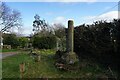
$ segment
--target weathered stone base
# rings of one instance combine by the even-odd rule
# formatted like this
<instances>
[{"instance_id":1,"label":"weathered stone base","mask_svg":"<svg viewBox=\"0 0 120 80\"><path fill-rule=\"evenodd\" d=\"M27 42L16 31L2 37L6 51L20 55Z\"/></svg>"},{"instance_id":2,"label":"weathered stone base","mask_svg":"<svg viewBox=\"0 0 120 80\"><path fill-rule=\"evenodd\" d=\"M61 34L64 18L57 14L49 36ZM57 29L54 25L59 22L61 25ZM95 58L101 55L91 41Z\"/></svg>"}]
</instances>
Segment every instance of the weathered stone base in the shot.
<instances>
[{"instance_id":1,"label":"weathered stone base","mask_svg":"<svg viewBox=\"0 0 120 80\"><path fill-rule=\"evenodd\" d=\"M68 64L73 64L79 61L78 57L75 52L68 52L66 58L67 65Z\"/></svg>"},{"instance_id":2,"label":"weathered stone base","mask_svg":"<svg viewBox=\"0 0 120 80\"><path fill-rule=\"evenodd\" d=\"M56 59L55 65L57 69L58 68L60 70L68 70L66 71L77 70L78 69L78 65L77 65L79 60L77 56L73 51L73 53L69 52L67 52L69 53L61 51L57 51L56 54L57 55L55 59Z\"/></svg>"}]
</instances>

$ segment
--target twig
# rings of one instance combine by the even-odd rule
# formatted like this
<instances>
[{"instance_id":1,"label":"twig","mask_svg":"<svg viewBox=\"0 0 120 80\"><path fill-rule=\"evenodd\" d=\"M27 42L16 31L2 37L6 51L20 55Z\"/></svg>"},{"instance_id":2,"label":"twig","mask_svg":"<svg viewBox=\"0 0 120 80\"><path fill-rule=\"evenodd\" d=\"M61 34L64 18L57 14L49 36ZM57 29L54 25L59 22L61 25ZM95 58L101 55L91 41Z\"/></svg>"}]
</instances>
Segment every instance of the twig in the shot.
<instances>
[{"instance_id":1,"label":"twig","mask_svg":"<svg viewBox=\"0 0 120 80\"><path fill-rule=\"evenodd\" d=\"M109 71L111 72L112 76L114 76L116 80L117 80L117 78L114 74L110 67L108 66Z\"/></svg>"}]
</instances>

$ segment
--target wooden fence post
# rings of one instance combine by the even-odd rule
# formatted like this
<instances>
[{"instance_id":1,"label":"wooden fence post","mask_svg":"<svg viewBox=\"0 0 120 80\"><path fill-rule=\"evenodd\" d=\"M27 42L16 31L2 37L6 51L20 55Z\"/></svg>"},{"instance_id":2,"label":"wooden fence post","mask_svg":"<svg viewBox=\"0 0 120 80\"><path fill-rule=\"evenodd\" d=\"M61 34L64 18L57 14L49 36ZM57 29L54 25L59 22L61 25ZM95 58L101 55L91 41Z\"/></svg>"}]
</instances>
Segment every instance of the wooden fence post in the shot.
<instances>
[{"instance_id":1,"label":"wooden fence post","mask_svg":"<svg viewBox=\"0 0 120 80\"><path fill-rule=\"evenodd\" d=\"M19 64L20 72L20 78L23 78L23 75L25 71L25 63L21 63Z\"/></svg>"}]
</instances>

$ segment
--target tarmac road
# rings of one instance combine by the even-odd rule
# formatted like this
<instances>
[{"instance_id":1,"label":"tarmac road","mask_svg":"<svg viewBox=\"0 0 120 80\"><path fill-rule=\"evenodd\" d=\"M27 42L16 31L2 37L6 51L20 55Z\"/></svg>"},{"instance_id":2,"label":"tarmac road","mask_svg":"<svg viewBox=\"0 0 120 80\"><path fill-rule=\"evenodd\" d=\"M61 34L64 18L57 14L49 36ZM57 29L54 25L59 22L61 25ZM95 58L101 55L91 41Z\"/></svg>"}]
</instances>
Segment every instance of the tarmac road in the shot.
<instances>
[{"instance_id":1,"label":"tarmac road","mask_svg":"<svg viewBox=\"0 0 120 80\"><path fill-rule=\"evenodd\" d=\"M3 52L5 53L0 53L0 59L3 59L9 56L12 56L18 54L18 52Z\"/></svg>"}]
</instances>

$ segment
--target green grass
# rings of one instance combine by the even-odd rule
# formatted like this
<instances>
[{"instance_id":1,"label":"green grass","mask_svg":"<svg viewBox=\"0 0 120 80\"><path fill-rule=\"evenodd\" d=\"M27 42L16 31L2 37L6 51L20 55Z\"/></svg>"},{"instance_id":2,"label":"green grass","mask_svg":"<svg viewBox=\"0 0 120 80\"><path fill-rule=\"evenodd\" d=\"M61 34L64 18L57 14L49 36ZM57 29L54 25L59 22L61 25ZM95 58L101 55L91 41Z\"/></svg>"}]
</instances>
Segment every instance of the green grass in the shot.
<instances>
[{"instance_id":1,"label":"green grass","mask_svg":"<svg viewBox=\"0 0 120 80\"><path fill-rule=\"evenodd\" d=\"M3 78L19 78L20 76L19 68L19 64L22 62L25 62L26 68L25 66L26 70L23 77L26 78L82 78L84 80L85 80L84 78L91 78L91 80L95 80L95 78L97 75L101 75L102 73L102 76L105 76L105 72L106 72L108 71L102 68L97 64L93 63L89 61L83 60L80 62L80 65L83 66L83 67L77 70L73 71L62 71L57 69L54 65L54 58L53 58L55 51L53 50L39 50L41 51L37 51L41 56L41 61L39 62L35 62L32 57L31 57L27 54L25 53L27 52L24 52L20 54L18 54L12 57L10 57L3 59L3 64L2 62L3 66L2 65L3 69L2 75L3 73Z\"/></svg>"},{"instance_id":2,"label":"green grass","mask_svg":"<svg viewBox=\"0 0 120 80\"><path fill-rule=\"evenodd\" d=\"M24 53L20 53L20 54L15 55L12 57L8 57L2 60L2 77L5 78L18 78L20 74L19 69L19 64L23 62L30 62L30 59L32 62L32 60L28 55Z\"/></svg>"},{"instance_id":3,"label":"green grass","mask_svg":"<svg viewBox=\"0 0 120 80\"><path fill-rule=\"evenodd\" d=\"M2 49L2 52L15 52L19 50L16 49Z\"/></svg>"},{"instance_id":4,"label":"green grass","mask_svg":"<svg viewBox=\"0 0 120 80\"><path fill-rule=\"evenodd\" d=\"M0 60L0 80L2 77L2 60Z\"/></svg>"}]
</instances>

